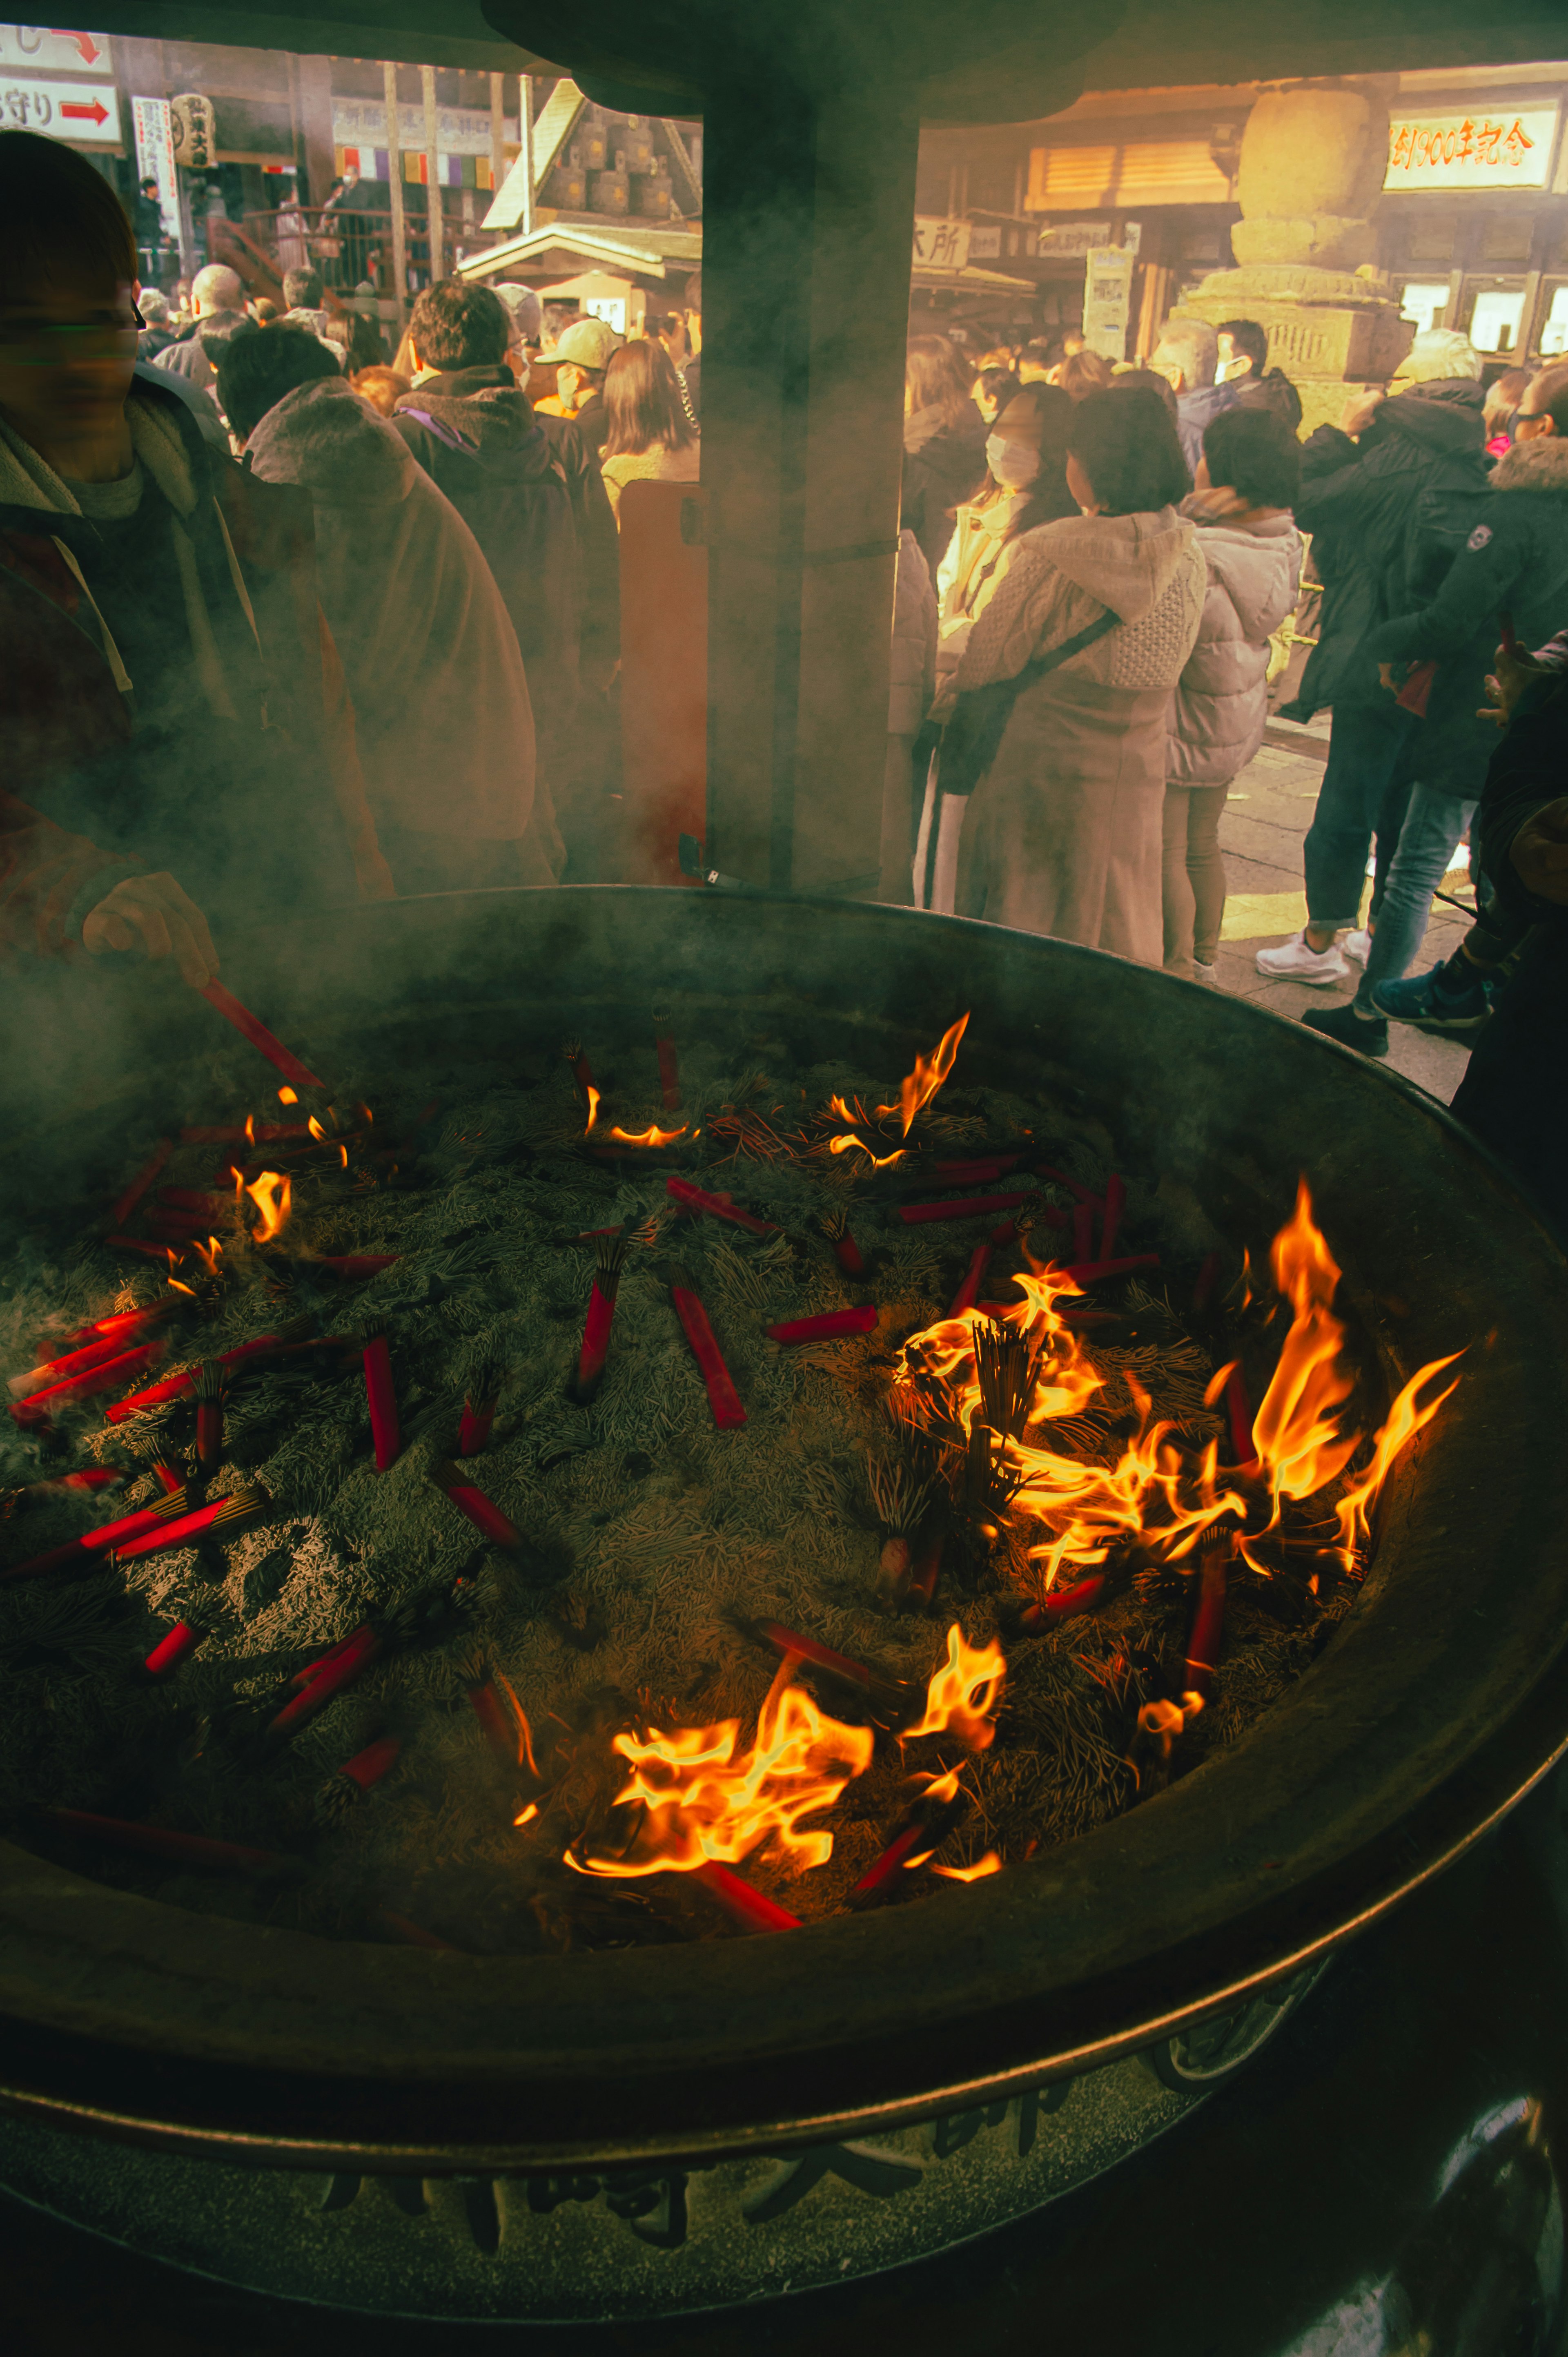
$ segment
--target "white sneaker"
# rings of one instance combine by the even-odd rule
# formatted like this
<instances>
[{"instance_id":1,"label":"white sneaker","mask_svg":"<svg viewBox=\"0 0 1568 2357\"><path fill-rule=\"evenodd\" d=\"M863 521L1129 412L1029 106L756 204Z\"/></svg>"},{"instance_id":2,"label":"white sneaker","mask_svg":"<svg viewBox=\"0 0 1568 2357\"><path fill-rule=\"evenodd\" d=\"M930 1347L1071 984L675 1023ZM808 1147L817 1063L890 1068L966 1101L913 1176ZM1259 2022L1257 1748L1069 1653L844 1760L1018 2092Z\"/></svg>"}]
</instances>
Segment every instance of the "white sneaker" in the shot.
<instances>
[{"instance_id":1,"label":"white sneaker","mask_svg":"<svg viewBox=\"0 0 1568 2357\"><path fill-rule=\"evenodd\" d=\"M1348 932L1337 945L1342 955L1364 969L1368 963L1372 938L1369 930L1356 930Z\"/></svg>"},{"instance_id":2,"label":"white sneaker","mask_svg":"<svg viewBox=\"0 0 1568 2357\"><path fill-rule=\"evenodd\" d=\"M1325 985L1348 978L1348 966L1337 946L1319 953L1307 946L1305 931L1278 946L1257 952L1255 961L1258 971L1271 979L1288 979L1316 985Z\"/></svg>"},{"instance_id":3,"label":"white sneaker","mask_svg":"<svg viewBox=\"0 0 1568 2357\"><path fill-rule=\"evenodd\" d=\"M1216 984L1218 972L1217 963L1206 963L1194 958L1193 966L1195 977L1201 983L1211 986Z\"/></svg>"}]
</instances>

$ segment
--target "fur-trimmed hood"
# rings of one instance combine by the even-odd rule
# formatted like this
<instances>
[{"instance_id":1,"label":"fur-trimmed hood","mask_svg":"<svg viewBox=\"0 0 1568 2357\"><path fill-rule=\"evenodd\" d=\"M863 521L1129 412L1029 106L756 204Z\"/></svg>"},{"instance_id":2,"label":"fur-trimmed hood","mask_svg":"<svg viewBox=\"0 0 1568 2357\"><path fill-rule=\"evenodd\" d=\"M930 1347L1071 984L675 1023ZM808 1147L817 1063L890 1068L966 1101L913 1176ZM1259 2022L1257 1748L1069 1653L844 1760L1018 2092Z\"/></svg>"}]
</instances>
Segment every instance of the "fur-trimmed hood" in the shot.
<instances>
[{"instance_id":1,"label":"fur-trimmed hood","mask_svg":"<svg viewBox=\"0 0 1568 2357\"><path fill-rule=\"evenodd\" d=\"M135 455L179 517L189 519L206 485L198 481L200 447L192 425L190 446L182 430L179 397L136 383L127 399L125 414ZM16 508L61 515L81 516L81 509L65 482L23 438L0 423L0 508Z\"/></svg>"},{"instance_id":2,"label":"fur-trimmed hood","mask_svg":"<svg viewBox=\"0 0 1568 2357\"><path fill-rule=\"evenodd\" d=\"M1568 438L1554 435L1539 436L1515 445L1500 457L1491 478L1491 489L1498 493L1523 490L1545 495L1568 497Z\"/></svg>"}]
</instances>

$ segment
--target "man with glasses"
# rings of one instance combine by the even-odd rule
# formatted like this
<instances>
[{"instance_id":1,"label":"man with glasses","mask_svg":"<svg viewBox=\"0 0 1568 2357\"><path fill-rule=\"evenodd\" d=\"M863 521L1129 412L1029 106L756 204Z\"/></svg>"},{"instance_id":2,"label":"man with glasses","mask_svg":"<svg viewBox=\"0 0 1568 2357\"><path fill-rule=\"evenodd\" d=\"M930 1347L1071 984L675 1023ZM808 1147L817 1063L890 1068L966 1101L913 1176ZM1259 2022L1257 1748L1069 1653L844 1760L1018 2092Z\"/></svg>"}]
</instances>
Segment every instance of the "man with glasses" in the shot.
<instances>
[{"instance_id":1,"label":"man with glasses","mask_svg":"<svg viewBox=\"0 0 1568 2357\"><path fill-rule=\"evenodd\" d=\"M1 816L0 903L29 946L178 950L166 910L176 911L192 979L211 951L198 908L229 919L306 901L391 888L365 808L340 672L315 601L308 503L257 484L204 444L179 396L136 371L135 252L130 224L111 188L88 162L57 143L16 131L0 139L0 705L9 789L26 807ZM45 892L40 935L36 883L41 863L72 882L70 893ZM91 921L117 892L125 914Z\"/></svg>"}]
</instances>

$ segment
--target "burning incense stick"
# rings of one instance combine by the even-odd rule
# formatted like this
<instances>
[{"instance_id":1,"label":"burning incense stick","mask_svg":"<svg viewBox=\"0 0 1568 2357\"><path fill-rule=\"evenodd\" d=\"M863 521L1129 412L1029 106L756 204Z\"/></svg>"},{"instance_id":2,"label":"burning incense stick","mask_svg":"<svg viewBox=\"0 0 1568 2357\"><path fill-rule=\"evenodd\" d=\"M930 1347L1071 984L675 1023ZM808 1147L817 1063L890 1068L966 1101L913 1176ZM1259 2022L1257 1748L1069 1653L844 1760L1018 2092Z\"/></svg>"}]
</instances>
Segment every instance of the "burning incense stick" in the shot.
<instances>
[{"instance_id":1,"label":"burning incense stick","mask_svg":"<svg viewBox=\"0 0 1568 2357\"><path fill-rule=\"evenodd\" d=\"M160 1188L156 1199L158 1206L199 1213L203 1221L210 1222L225 1218L233 1209L231 1197L207 1190L176 1187Z\"/></svg>"},{"instance_id":2,"label":"burning incense stick","mask_svg":"<svg viewBox=\"0 0 1568 2357\"><path fill-rule=\"evenodd\" d=\"M220 1361L204 1360L197 1371L193 1387L197 1406L196 1429L196 1454L198 1468L205 1480L215 1477L221 1461L224 1436L223 1405L226 1395L225 1372Z\"/></svg>"},{"instance_id":3,"label":"burning incense stick","mask_svg":"<svg viewBox=\"0 0 1568 2357\"><path fill-rule=\"evenodd\" d=\"M1208 1700L1212 1695L1223 1634L1228 1568L1235 1541L1229 1537L1224 1544L1203 1553L1199 1578L1199 1595L1189 1640L1185 1667L1188 1689Z\"/></svg>"},{"instance_id":4,"label":"burning incense stick","mask_svg":"<svg viewBox=\"0 0 1568 2357\"><path fill-rule=\"evenodd\" d=\"M857 1912L881 1902L889 1895L910 1856L929 1846L929 1836L923 1818L917 1817L897 1834L867 1871L847 1894L846 1905Z\"/></svg>"},{"instance_id":5,"label":"burning incense stick","mask_svg":"<svg viewBox=\"0 0 1568 2357\"><path fill-rule=\"evenodd\" d=\"M102 1392L123 1390L125 1384L166 1357L169 1347L167 1338L159 1338L118 1354L10 1405L10 1413L16 1423L25 1429L38 1429L52 1424L55 1415Z\"/></svg>"},{"instance_id":6,"label":"burning incense stick","mask_svg":"<svg viewBox=\"0 0 1568 2357\"><path fill-rule=\"evenodd\" d=\"M715 1425L722 1429L734 1429L746 1422L746 1412L735 1388L703 1303L678 1263L668 1264L668 1278L671 1302L702 1372Z\"/></svg>"},{"instance_id":7,"label":"burning incense stick","mask_svg":"<svg viewBox=\"0 0 1568 2357\"><path fill-rule=\"evenodd\" d=\"M272 1501L266 1492L259 1489L242 1490L115 1544L108 1559L116 1568L152 1553L194 1544L199 1540L226 1540L252 1526L271 1512Z\"/></svg>"},{"instance_id":8,"label":"burning incense stick","mask_svg":"<svg viewBox=\"0 0 1568 2357\"><path fill-rule=\"evenodd\" d=\"M349 1781L362 1793L368 1792L388 1773L395 1764L401 1753L401 1739L393 1735L379 1738L339 1766L334 1774Z\"/></svg>"},{"instance_id":9,"label":"burning incense stick","mask_svg":"<svg viewBox=\"0 0 1568 2357\"><path fill-rule=\"evenodd\" d=\"M618 1232L614 1236L599 1239L596 1245L596 1270L573 1394L579 1405L591 1404L602 1381L615 1312L619 1275L627 1249L625 1236Z\"/></svg>"},{"instance_id":10,"label":"burning incense stick","mask_svg":"<svg viewBox=\"0 0 1568 2357\"><path fill-rule=\"evenodd\" d=\"M656 1039L663 1108L668 1112L681 1109L681 1094L676 1044L672 1036L660 1034Z\"/></svg>"},{"instance_id":11,"label":"burning incense stick","mask_svg":"<svg viewBox=\"0 0 1568 2357\"><path fill-rule=\"evenodd\" d=\"M296 1086L320 1091L326 1084L299 1061L252 1013L221 985L213 979L200 993L286 1080Z\"/></svg>"},{"instance_id":12,"label":"burning incense stick","mask_svg":"<svg viewBox=\"0 0 1568 2357\"><path fill-rule=\"evenodd\" d=\"M258 1358L283 1352L305 1340L312 1321L304 1316L288 1321L273 1333L260 1337L220 1355L214 1362L229 1373ZM195 1369L189 1367L153 1386L114 1405L105 1411L107 1423L116 1424L172 1399L189 1395L195 1387ZM323 1338L324 1343L335 1338Z\"/></svg>"},{"instance_id":13,"label":"burning incense stick","mask_svg":"<svg viewBox=\"0 0 1568 2357\"><path fill-rule=\"evenodd\" d=\"M482 1452L488 1445L506 1371L499 1359L488 1358L476 1372L468 1387L460 1421L459 1455L465 1459Z\"/></svg>"},{"instance_id":14,"label":"burning incense stick","mask_svg":"<svg viewBox=\"0 0 1568 2357\"><path fill-rule=\"evenodd\" d=\"M1101 1224L1099 1256L1101 1261L1111 1260L1114 1255L1120 1223L1125 1203L1125 1183L1119 1174L1112 1173L1107 1184Z\"/></svg>"},{"instance_id":15,"label":"burning incense stick","mask_svg":"<svg viewBox=\"0 0 1568 2357\"><path fill-rule=\"evenodd\" d=\"M744 1228L754 1233L769 1235L780 1232L777 1225L738 1207L720 1196L704 1190L671 1175L666 1181L667 1193L682 1209L693 1212L703 1212Z\"/></svg>"},{"instance_id":16,"label":"burning incense stick","mask_svg":"<svg viewBox=\"0 0 1568 2357\"><path fill-rule=\"evenodd\" d=\"M134 1335L179 1310L189 1308L188 1299L172 1293L156 1302L124 1312L116 1313L92 1321L62 1338L68 1348L99 1340L120 1340L124 1345Z\"/></svg>"},{"instance_id":17,"label":"burning incense stick","mask_svg":"<svg viewBox=\"0 0 1568 2357\"><path fill-rule=\"evenodd\" d=\"M8 1580L40 1576L59 1569L80 1568L100 1556L106 1557L121 1544L173 1523L188 1513L191 1501L183 1484L153 1505L134 1511L35 1557L0 1571L0 1579Z\"/></svg>"},{"instance_id":18,"label":"burning incense stick","mask_svg":"<svg viewBox=\"0 0 1568 2357\"><path fill-rule=\"evenodd\" d=\"M1001 1195L974 1197L956 1200L899 1205L895 1214L901 1222L911 1224L984 1217L1015 1211L1032 1200L1032 1189Z\"/></svg>"},{"instance_id":19,"label":"burning incense stick","mask_svg":"<svg viewBox=\"0 0 1568 2357\"><path fill-rule=\"evenodd\" d=\"M731 1869L712 1860L692 1871L692 1879L702 1886L741 1927L749 1932L778 1932L800 1927L801 1920L755 1889Z\"/></svg>"},{"instance_id":20,"label":"burning incense stick","mask_svg":"<svg viewBox=\"0 0 1568 2357\"><path fill-rule=\"evenodd\" d=\"M269 1738L286 1739L364 1670L382 1650L378 1631L367 1621L316 1665L296 1692L270 1722L265 1732Z\"/></svg>"},{"instance_id":21,"label":"burning incense stick","mask_svg":"<svg viewBox=\"0 0 1568 2357\"><path fill-rule=\"evenodd\" d=\"M868 1694L880 1682L870 1667L837 1652L816 1640L774 1620L765 1620L753 1624L757 1637L782 1657L794 1656Z\"/></svg>"},{"instance_id":22,"label":"burning incense stick","mask_svg":"<svg viewBox=\"0 0 1568 2357\"><path fill-rule=\"evenodd\" d=\"M173 1148L173 1140L166 1137L159 1140L152 1155L113 1206L109 1215L109 1226L119 1231L129 1219L163 1168Z\"/></svg>"},{"instance_id":23,"label":"burning incense stick","mask_svg":"<svg viewBox=\"0 0 1568 2357\"><path fill-rule=\"evenodd\" d=\"M171 1860L177 1865L254 1874L304 1875L308 1870L301 1859L139 1823L116 1819L68 1808L48 1807L38 1810L38 1818L65 1831Z\"/></svg>"},{"instance_id":24,"label":"burning incense stick","mask_svg":"<svg viewBox=\"0 0 1568 2357\"><path fill-rule=\"evenodd\" d=\"M1042 1600L1026 1606L1019 1616L1022 1626L1032 1629L1045 1627L1089 1609L1098 1600L1107 1585L1105 1575L1092 1575L1064 1589L1054 1590Z\"/></svg>"},{"instance_id":25,"label":"burning incense stick","mask_svg":"<svg viewBox=\"0 0 1568 2357\"><path fill-rule=\"evenodd\" d=\"M853 1276L863 1276L866 1271L865 1259L849 1228L844 1213L834 1211L822 1215L820 1224L832 1244L835 1257L845 1273Z\"/></svg>"},{"instance_id":26,"label":"burning incense stick","mask_svg":"<svg viewBox=\"0 0 1568 2357\"><path fill-rule=\"evenodd\" d=\"M1237 1470L1248 1469L1257 1462L1252 1439L1252 1415L1242 1368L1239 1361L1230 1368L1225 1383L1224 1395L1230 1427L1233 1460Z\"/></svg>"},{"instance_id":27,"label":"burning incense stick","mask_svg":"<svg viewBox=\"0 0 1568 2357\"><path fill-rule=\"evenodd\" d=\"M391 1367L389 1343L384 1328L377 1327L369 1329L363 1340L362 1357L365 1384L374 1448L374 1460L377 1471L386 1471L397 1458L401 1446L399 1415Z\"/></svg>"},{"instance_id":28,"label":"burning incense stick","mask_svg":"<svg viewBox=\"0 0 1568 2357\"><path fill-rule=\"evenodd\" d=\"M875 1329L878 1313L873 1303L768 1325L763 1330L776 1342L789 1346L870 1332Z\"/></svg>"},{"instance_id":29,"label":"burning incense stick","mask_svg":"<svg viewBox=\"0 0 1568 2357\"><path fill-rule=\"evenodd\" d=\"M160 1458L154 1462L150 1469L167 1497L184 1493L184 1478L177 1466L170 1459Z\"/></svg>"},{"instance_id":30,"label":"burning incense stick","mask_svg":"<svg viewBox=\"0 0 1568 2357\"><path fill-rule=\"evenodd\" d=\"M165 1244L142 1238L135 1238L121 1233L110 1233L104 1240L106 1246L112 1249L131 1251L156 1260L172 1263L176 1256Z\"/></svg>"},{"instance_id":31,"label":"burning incense stick","mask_svg":"<svg viewBox=\"0 0 1568 2357\"><path fill-rule=\"evenodd\" d=\"M124 1338L108 1336L51 1361L41 1362L26 1372L8 1379L7 1387L14 1398L23 1399L83 1374L124 1354L127 1346Z\"/></svg>"},{"instance_id":32,"label":"burning incense stick","mask_svg":"<svg viewBox=\"0 0 1568 2357\"><path fill-rule=\"evenodd\" d=\"M82 1491L91 1493L115 1486L128 1477L123 1468L110 1466L92 1466L24 1485L17 1494L22 1498L48 1495L63 1491Z\"/></svg>"},{"instance_id":33,"label":"burning incense stick","mask_svg":"<svg viewBox=\"0 0 1568 2357\"><path fill-rule=\"evenodd\" d=\"M166 1675L200 1645L204 1634L182 1620L171 1629L145 1660L144 1669L146 1675L156 1679Z\"/></svg>"},{"instance_id":34,"label":"burning incense stick","mask_svg":"<svg viewBox=\"0 0 1568 2357\"><path fill-rule=\"evenodd\" d=\"M492 1544L512 1553L522 1547L521 1534L507 1516L469 1477L467 1472L449 1462L437 1462L429 1468L429 1478L445 1492L450 1501Z\"/></svg>"}]
</instances>

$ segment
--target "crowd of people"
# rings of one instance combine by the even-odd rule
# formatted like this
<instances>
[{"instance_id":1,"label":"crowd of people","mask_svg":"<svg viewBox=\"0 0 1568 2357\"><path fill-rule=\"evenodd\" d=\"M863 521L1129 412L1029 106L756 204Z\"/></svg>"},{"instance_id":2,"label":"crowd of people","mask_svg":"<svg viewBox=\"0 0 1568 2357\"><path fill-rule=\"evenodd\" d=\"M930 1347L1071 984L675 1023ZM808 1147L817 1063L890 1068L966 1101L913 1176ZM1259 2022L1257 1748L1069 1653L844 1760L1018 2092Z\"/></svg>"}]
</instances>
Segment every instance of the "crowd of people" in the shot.
<instances>
[{"instance_id":1,"label":"crowd of people","mask_svg":"<svg viewBox=\"0 0 1568 2357\"><path fill-rule=\"evenodd\" d=\"M14 766L0 813L0 929L45 951L144 948L204 980L223 926L259 904L546 882L591 872L615 763L620 503L630 482L699 479L702 407L701 279L628 340L596 317L547 318L530 289L442 280L421 293L395 351L383 344L374 294L327 291L306 259L284 274L281 303L256 301L221 264L166 296L140 289L135 232L104 179L72 151L21 132L0 134L0 584ZM1419 334L1388 392L1368 391L1302 441L1302 403L1256 322L1172 315L1146 367L1112 364L1078 336L1016 345L922 333L910 339L882 841L882 898L1042 932L1214 983L1226 898L1219 827L1229 789L1262 744L1310 551L1322 611L1288 716L1332 711L1328 756L1305 854L1306 927L1257 959L1265 974L1327 985L1362 969L1353 999L1305 1019L1361 1053L1385 1052L1391 1018L1478 1040L1459 1107L1508 1148L1559 1211L1541 1142L1561 1145L1563 1092L1506 1082L1510 1069L1559 1072L1568 804L1553 794L1568 694L1568 367L1482 383L1482 361L1459 333ZM1412 977L1434 889L1467 833L1477 880L1477 923L1453 959ZM1359 922L1364 877L1375 847L1370 918Z\"/></svg>"}]
</instances>

